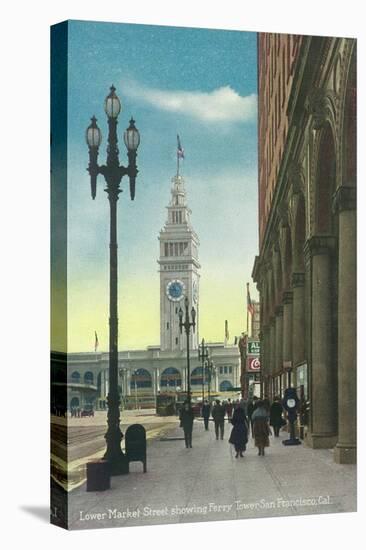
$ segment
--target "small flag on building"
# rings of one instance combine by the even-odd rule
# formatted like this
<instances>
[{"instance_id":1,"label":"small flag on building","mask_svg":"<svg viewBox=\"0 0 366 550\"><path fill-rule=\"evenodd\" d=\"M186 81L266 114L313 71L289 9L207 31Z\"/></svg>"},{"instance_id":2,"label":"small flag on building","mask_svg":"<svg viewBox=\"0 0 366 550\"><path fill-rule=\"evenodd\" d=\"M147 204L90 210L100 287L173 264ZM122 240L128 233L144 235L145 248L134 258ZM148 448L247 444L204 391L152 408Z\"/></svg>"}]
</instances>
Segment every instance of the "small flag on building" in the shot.
<instances>
[{"instance_id":1,"label":"small flag on building","mask_svg":"<svg viewBox=\"0 0 366 550\"><path fill-rule=\"evenodd\" d=\"M249 287L249 283L247 283L247 308L249 312L253 317L254 313L254 305L252 302L250 295Z\"/></svg>"},{"instance_id":2,"label":"small flag on building","mask_svg":"<svg viewBox=\"0 0 366 550\"><path fill-rule=\"evenodd\" d=\"M96 353L99 345L98 337L96 331L95 332L95 351Z\"/></svg>"}]
</instances>

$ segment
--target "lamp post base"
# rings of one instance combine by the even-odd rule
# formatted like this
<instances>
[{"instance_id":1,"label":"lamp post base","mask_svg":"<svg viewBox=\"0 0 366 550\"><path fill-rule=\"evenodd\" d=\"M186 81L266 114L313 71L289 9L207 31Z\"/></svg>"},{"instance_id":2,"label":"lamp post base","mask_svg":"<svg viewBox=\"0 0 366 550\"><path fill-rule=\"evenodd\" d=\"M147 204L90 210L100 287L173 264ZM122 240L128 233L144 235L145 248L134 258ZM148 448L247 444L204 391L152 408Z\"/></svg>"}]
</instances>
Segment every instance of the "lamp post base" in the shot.
<instances>
[{"instance_id":1,"label":"lamp post base","mask_svg":"<svg viewBox=\"0 0 366 550\"><path fill-rule=\"evenodd\" d=\"M288 440L286 440L282 441L283 445L290 446L296 445L300 445L301 443L301 441L297 438L295 436L295 420L289 422L290 426L290 436Z\"/></svg>"},{"instance_id":2,"label":"lamp post base","mask_svg":"<svg viewBox=\"0 0 366 550\"><path fill-rule=\"evenodd\" d=\"M108 466L111 477L112 476L129 474L129 464L128 460L126 456L121 449L116 452L116 451L112 453L107 451L103 458L108 462Z\"/></svg>"},{"instance_id":3,"label":"lamp post base","mask_svg":"<svg viewBox=\"0 0 366 550\"><path fill-rule=\"evenodd\" d=\"M300 445L301 443L301 441L297 438L293 438L295 439L290 439L282 441L282 444L286 446Z\"/></svg>"},{"instance_id":4,"label":"lamp post base","mask_svg":"<svg viewBox=\"0 0 366 550\"><path fill-rule=\"evenodd\" d=\"M120 431L119 427L112 430L109 428L105 436L107 444L107 448L103 458L108 462L109 470L111 476L129 474L129 464L128 460L126 456L123 452L121 448L121 441L123 437L121 430Z\"/></svg>"}]
</instances>

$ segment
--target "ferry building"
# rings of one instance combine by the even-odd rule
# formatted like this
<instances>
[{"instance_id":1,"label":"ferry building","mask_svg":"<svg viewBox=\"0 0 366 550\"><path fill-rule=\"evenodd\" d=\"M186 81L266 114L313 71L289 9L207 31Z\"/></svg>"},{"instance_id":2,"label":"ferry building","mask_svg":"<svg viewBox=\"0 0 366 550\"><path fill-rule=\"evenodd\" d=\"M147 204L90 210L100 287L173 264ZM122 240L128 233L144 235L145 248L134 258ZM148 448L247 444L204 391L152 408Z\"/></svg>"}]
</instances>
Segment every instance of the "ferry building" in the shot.
<instances>
[{"instance_id":1,"label":"ferry building","mask_svg":"<svg viewBox=\"0 0 366 550\"><path fill-rule=\"evenodd\" d=\"M171 198L167 209L168 215L167 220L159 236L160 316L160 345L153 345L141 350L119 351L119 383L122 401L127 406L151 406L159 392L170 391L187 391L187 370L186 333L180 332L178 311L183 305L186 296L190 306L196 309L196 331L190 334L190 365L192 398L202 397L202 386L206 395L225 391L240 387L240 361L238 346L227 342L207 343L212 367L203 369L201 362L198 358L200 311L200 284L199 239L190 222L191 211L188 207L184 179L180 174L172 178ZM108 391L108 381L109 353L68 353L68 408L90 405L97 409L105 408Z\"/></svg>"}]
</instances>

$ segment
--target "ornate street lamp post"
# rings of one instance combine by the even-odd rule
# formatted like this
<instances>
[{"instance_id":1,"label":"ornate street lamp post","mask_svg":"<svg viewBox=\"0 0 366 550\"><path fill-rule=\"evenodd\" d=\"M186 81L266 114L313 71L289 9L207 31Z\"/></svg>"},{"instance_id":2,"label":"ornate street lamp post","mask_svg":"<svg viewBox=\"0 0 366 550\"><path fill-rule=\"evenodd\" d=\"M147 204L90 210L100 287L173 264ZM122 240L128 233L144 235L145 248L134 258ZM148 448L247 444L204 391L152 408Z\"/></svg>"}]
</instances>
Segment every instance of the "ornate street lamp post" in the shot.
<instances>
[{"instance_id":1,"label":"ornate street lamp post","mask_svg":"<svg viewBox=\"0 0 366 550\"><path fill-rule=\"evenodd\" d=\"M117 201L121 192L120 183L125 174L129 177L131 201L135 195L135 182L138 171L136 164L137 149L140 142L140 135L135 126L135 121L131 118L129 126L124 133L124 137L129 163L127 168L119 164L119 156L117 130L117 119L121 109L121 104L112 84L109 95L105 99L104 107L108 120L109 129L106 165L99 166L97 161L99 148L102 139L101 132L96 123L97 119L93 116L90 124L86 131L86 139L89 149L89 164L88 169L91 181L91 190L92 198L95 199L97 177L100 173L105 179L107 186L105 190L107 192L110 205L110 286L109 349L109 391L107 399L108 405L108 427L105 437L107 446L104 458L109 462L111 475L116 475L128 473L128 463L124 454L121 449L121 442L123 435L120 429L120 399L118 389L118 318L117 285L118 281L117 260Z\"/></svg>"},{"instance_id":2,"label":"ornate street lamp post","mask_svg":"<svg viewBox=\"0 0 366 550\"><path fill-rule=\"evenodd\" d=\"M201 360L202 366L202 404L204 403L205 393L204 395L205 374L205 366L207 361L209 357L208 352L208 348L206 344L205 346L205 341L203 338L201 344L198 348L198 359Z\"/></svg>"},{"instance_id":3,"label":"ornate street lamp post","mask_svg":"<svg viewBox=\"0 0 366 550\"><path fill-rule=\"evenodd\" d=\"M190 337L190 330L192 326L193 332L195 332L196 321L196 312L193 306L191 309L191 322L189 315L189 308L188 297L185 297L185 318L183 322L183 311L181 307L178 312L179 318L179 322L180 332L182 335L182 329L184 328L186 334L187 348L187 393L188 402L191 403L191 395L190 372L190 347L189 343Z\"/></svg>"},{"instance_id":4,"label":"ornate street lamp post","mask_svg":"<svg viewBox=\"0 0 366 550\"><path fill-rule=\"evenodd\" d=\"M215 367L212 360L210 359L208 359L206 363L207 364L208 372L208 395L209 405L211 402L211 382L212 374L215 370Z\"/></svg>"}]
</instances>

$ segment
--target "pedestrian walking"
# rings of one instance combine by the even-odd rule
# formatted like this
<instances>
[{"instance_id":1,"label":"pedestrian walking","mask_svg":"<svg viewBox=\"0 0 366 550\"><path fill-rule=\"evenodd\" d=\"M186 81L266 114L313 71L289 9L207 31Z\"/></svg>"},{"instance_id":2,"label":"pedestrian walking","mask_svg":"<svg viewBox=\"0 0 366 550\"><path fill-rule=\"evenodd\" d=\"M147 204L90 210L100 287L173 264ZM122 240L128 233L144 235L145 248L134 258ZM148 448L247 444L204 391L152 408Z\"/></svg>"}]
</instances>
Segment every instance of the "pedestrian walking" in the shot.
<instances>
[{"instance_id":1,"label":"pedestrian walking","mask_svg":"<svg viewBox=\"0 0 366 550\"><path fill-rule=\"evenodd\" d=\"M183 405L180 414L180 426L183 428L186 448L192 448L192 434L193 428L194 414L190 404L187 400Z\"/></svg>"},{"instance_id":2,"label":"pedestrian walking","mask_svg":"<svg viewBox=\"0 0 366 550\"><path fill-rule=\"evenodd\" d=\"M259 400L256 408L252 415L253 431L253 435L255 439L255 445L258 449L258 456L264 456L265 452L265 447L269 447L269 437L270 433L269 422L269 416L268 411L264 404L262 400Z\"/></svg>"},{"instance_id":3,"label":"pedestrian walking","mask_svg":"<svg viewBox=\"0 0 366 550\"><path fill-rule=\"evenodd\" d=\"M224 432L225 412L226 414L225 407L225 406L220 403L220 400L216 400L215 404L212 410L212 415L214 422L216 439L218 440L220 434L220 439L223 440Z\"/></svg>"},{"instance_id":4,"label":"pedestrian walking","mask_svg":"<svg viewBox=\"0 0 366 550\"><path fill-rule=\"evenodd\" d=\"M253 430L252 416L254 411L257 407L257 404L258 400L257 396L254 396L253 399L248 402L247 409L247 413L250 426L252 435L252 437L254 437Z\"/></svg>"},{"instance_id":5,"label":"pedestrian walking","mask_svg":"<svg viewBox=\"0 0 366 550\"><path fill-rule=\"evenodd\" d=\"M233 444L236 452L235 458L243 457L243 453L246 449L246 445L248 441L248 428L247 419L243 408L239 406L235 408L231 421L233 427L229 439L229 443Z\"/></svg>"},{"instance_id":6,"label":"pedestrian walking","mask_svg":"<svg viewBox=\"0 0 366 550\"><path fill-rule=\"evenodd\" d=\"M279 433L280 429L283 425L284 421L283 416L283 409L282 405L278 396L276 396L270 408L270 424L273 428L275 437L279 437Z\"/></svg>"},{"instance_id":7,"label":"pedestrian walking","mask_svg":"<svg viewBox=\"0 0 366 550\"><path fill-rule=\"evenodd\" d=\"M242 410L243 409L245 415L247 418L247 412L248 406L247 401L243 398L241 398L239 402L239 406Z\"/></svg>"},{"instance_id":8,"label":"pedestrian walking","mask_svg":"<svg viewBox=\"0 0 366 550\"><path fill-rule=\"evenodd\" d=\"M209 428L209 420L211 409L211 408L207 400L205 400L203 404L201 413L204 421L204 425L206 432Z\"/></svg>"},{"instance_id":9,"label":"pedestrian walking","mask_svg":"<svg viewBox=\"0 0 366 550\"><path fill-rule=\"evenodd\" d=\"M233 414L233 409L234 407L232 401L231 403L231 399L228 399L226 406L226 411L228 419L228 422L230 422L232 418Z\"/></svg>"},{"instance_id":10,"label":"pedestrian walking","mask_svg":"<svg viewBox=\"0 0 366 550\"><path fill-rule=\"evenodd\" d=\"M252 420L251 420L254 409L254 405L252 399L249 399L247 405L247 411L248 425L248 429L250 428L252 434Z\"/></svg>"}]
</instances>

